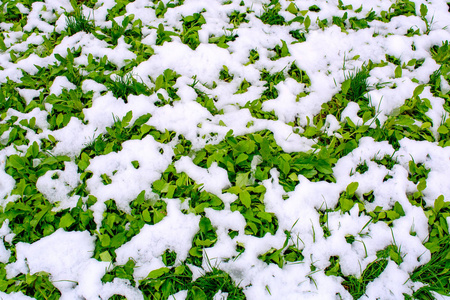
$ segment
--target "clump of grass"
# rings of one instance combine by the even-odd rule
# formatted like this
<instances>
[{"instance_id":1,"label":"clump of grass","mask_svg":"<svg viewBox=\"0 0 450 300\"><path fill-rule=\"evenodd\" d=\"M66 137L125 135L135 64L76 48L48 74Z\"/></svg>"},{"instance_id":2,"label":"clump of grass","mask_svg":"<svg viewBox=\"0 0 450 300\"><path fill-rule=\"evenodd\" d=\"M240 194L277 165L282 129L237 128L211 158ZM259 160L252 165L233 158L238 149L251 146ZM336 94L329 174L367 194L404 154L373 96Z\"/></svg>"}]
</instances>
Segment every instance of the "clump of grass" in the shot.
<instances>
[{"instance_id":1,"label":"clump of grass","mask_svg":"<svg viewBox=\"0 0 450 300\"><path fill-rule=\"evenodd\" d=\"M273 1L268 5L264 5L264 12L261 16L257 17L264 23L270 25L284 25L285 21L284 17L278 14L281 9L281 5L277 2Z\"/></svg>"},{"instance_id":2,"label":"clump of grass","mask_svg":"<svg viewBox=\"0 0 450 300\"><path fill-rule=\"evenodd\" d=\"M369 76L369 71L364 67L360 68L362 69L357 69L355 73L352 73L345 75L345 81L350 82L349 89L348 87L347 95L348 99L352 101L356 101L360 99L368 90L369 85L367 80Z\"/></svg>"},{"instance_id":3,"label":"clump of grass","mask_svg":"<svg viewBox=\"0 0 450 300\"><path fill-rule=\"evenodd\" d=\"M213 267L211 271L205 274L194 282L189 290L188 294L187 299L212 299L217 292L220 291L228 293L228 299L246 299L242 288L236 286L230 275L223 271Z\"/></svg>"},{"instance_id":4,"label":"clump of grass","mask_svg":"<svg viewBox=\"0 0 450 300\"><path fill-rule=\"evenodd\" d=\"M137 81L131 73L129 73L123 76L116 76L114 80L110 80L106 84L109 90L113 93L114 97L124 99L125 103L127 103L127 98L129 94L136 95L143 94L148 95L150 94L146 85L142 83Z\"/></svg>"},{"instance_id":5,"label":"clump of grass","mask_svg":"<svg viewBox=\"0 0 450 300\"><path fill-rule=\"evenodd\" d=\"M80 7L76 7L73 15L69 16L66 15L66 26L65 31L66 31L71 35L72 35L78 32L83 31L89 33L93 31L95 27L94 22L94 21L90 19L90 14L87 16L83 14Z\"/></svg>"},{"instance_id":6,"label":"clump of grass","mask_svg":"<svg viewBox=\"0 0 450 300\"><path fill-rule=\"evenodd\" d=\"M431 293L433 291L445 295L450 295L450 274L448 271L450 268L450 236L447 235L440 239L439 240L440 250L432 254L430 261L426 264L418 268L411 274L410 279L413 281L419 281L427 285L415 292L413 296L418 299L432 299L434 298Z\"/></svg>"},{"instance_id":7,"label":"clump of grass","mask_svg":"<svg viewBox=\"0 0 450 300\"><path fill-rule=\"evenodd\" d=\"M201 28L202 25L206 24L205 18L199 13L194 13L193 15L184 17L182 18L183 26L183 31L180 35L181 41L185 44L189 46L194 51L200 44L198 32Z\"/></svg>"}]
</instances>

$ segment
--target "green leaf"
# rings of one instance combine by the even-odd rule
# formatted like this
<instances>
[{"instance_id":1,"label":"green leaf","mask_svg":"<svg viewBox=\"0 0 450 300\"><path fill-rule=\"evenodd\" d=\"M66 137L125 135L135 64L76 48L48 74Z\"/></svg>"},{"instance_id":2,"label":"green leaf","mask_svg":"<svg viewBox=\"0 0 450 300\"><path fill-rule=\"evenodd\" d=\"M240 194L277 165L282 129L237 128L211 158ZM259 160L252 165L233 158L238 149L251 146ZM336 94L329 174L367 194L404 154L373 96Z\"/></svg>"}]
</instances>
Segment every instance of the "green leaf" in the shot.
<instances>
[{"instance_id":1,"label":"green leaf","mask_svg":"<svg viewBox=\"0 0 450 300\"><path fill-rule=\"evenodd\" d=\"M84 151L81 155L81 158L79 162L78 163L78 167L83 171L89 166L90 162L90 158Z\"/></svg>"},{"instance_id":2,"label":"green leaf","mask_svg":"<svg viewBox=\"0 0 450 300\"><path fill-rule=\"evenodd\" d=\"M121 232L117 234L111 239L111 247L116 248L120 247L122 245L126 242L126 237L124 232Z\"/></svg>"},{"instance_id":3,"label":"green leaf","mask_svg":"<svg viewBox=\"0 0 450 300\"><path fill-rule=\"evenodd\" d=\"M335 265L324 273L328 276L338 276L340 267L339 261L337 261Z\"/></svg>"},{"instance_id":4,"label":"green leaf","mask_svg":"<svg viewBox=\"0 0 450 300\"><path fill-rule=\"evenodd\" d=\"M263 138L261 142L261 146L260 153L263 158L269 160L271 156L270 145L269 140L267 138Z\"/></svg>"},{"instance_id":5,"label":"green leaf","mask_svg":"<svg viewBox=\"0 0 450 300\"><path fill-rule=\"evenodd\" d=\"M445 196L441 195L435 200L434 206L434 210L436 214L445 206L444 197Z\"/></svg>"},{"instance_id":6,"label":"green leaf","mask_svg":"<svg viewBox=\"0 0 450 300\"><path fill-rule=\"evenodd\" d=\"M185 270L185 266L183 265L179 265L181 266L178 266L175 268L174 275L178 275L182 274Z\"/></svg>"},{"instance_id":7,"label":"green leaf","mask_svg":"<svg viewBox=\"0 0 450 300\"><path fill-rule=\"evenodd\" d=\"M152 271L148 274L147 278L151 279L155 279L162 276L170 271L170 269L166 267L163 267Z\"/></svg>"},{"instance_id":8,"label":"green leaf","mask_svg":"<svg viewBox=\"0 0 450 300\"><path fill-rule=\"evenodd\" d=\"M131 121L132 117L132 111L128 111L124 117L123 116L122 123L121 121L123 127L124 127L128 126L130 121Z\"/></svg>"},{"instance_id":9,"label":"green leaf","mask_svg":"<svg viewBox=\"0 0 450 300\"><path fill-rule=\"evenodd\" d=\"M238 173L236 177L236 185L241 188L247 186L249 183L249 176L250 172L245 172L247 173Z\"/></svg>"},{"instance_id":10,"label":"green leaf","mask_svg":"<svg viewBox=\"0 0 450 300\"><path fill-rule=\"evenodd\" d=\"M442 134L446 134L450 131L448 129L445 125L441 125L437 130L438 133Z\"/></svg>"},{"instance_id":11,"label":"green leaf","mask_svg":"<svg viewBox=\"0 0 450 300\"><path fill-rule=\"evenodd\" d=\"M397 66L394 72L395 76L395 78L399 78L402 77L402 68L399 64L399 66Z\"/></svg>"},{"instance_id":12,"label":"green leaf","mask_svg":"<svg viewBox=\"0 0 450 300\"><path fill-rule=\"evenodd\" d=\"M192 295L192 299L195 300L208 300L208 299L204 291L198 287L197 286L193 286L191 291Z\"/></svg>"},{"instance_id":13,"label":"green leaf","mask_svg":"<svg viewBox=\"0 0 450 300\"><path fill-rule=\"evenodd\" d=\"M146 113L148 114L143 115L136 119L136 120L133 125L134 126L138 126L138 127L144 124L150 119L152 115L150 113Z\"/></svg>"},{"instance_id":14,"label":"green leaf","mask_svg":"<svg viewBox=\"0 0 450 300\"><path fill-rule=\"evenodd\" d=\"M350 78L346 80L342 83L341 88L342 92L344 95L347 94L348 91L350 87L351 83L351 79Z\"/></svg>"},{"instance_id":15,"label":"green leaf","mask_svg":"<svg viewBox=\"0 0 450 300\"><path fill-rule=\"evenodd\" d=\"M354 202L350 199L345 198L347 197L342 197L339 201L341 209L342 212L346 212L350 210L354 206Z\"/></svg>"},{"instance_id":16,"label":"green leaf","mask_svg":"<svg viewBox=\"0 0 450 300\"><path fill-rule=\"evenodd\" d=\"M107 234L102 234L104 235L100 235L101 246L106 248L110 246L111 239L109 235Z\"/></svg>"},{"instance_id":17,"label":"green leaf","mask_svg":"<svg viewBox=\"0 0 450 300\"><path fill-rule=\"evenodd\" d=\"M243 205L247 208L250 208L251 204L251 197L248 191L244 190L239 193L239 199Z\"/></svg>"},{"instance_id":18,"label":"green leaf","mask_svg":"<svg viewBox=\"0 0 450 300\"><path fill-rule=\"evenodd\" d=\"M290 166L289 163L284 160L280 158L278 161L278 166L281 171L284 175L287 175L288 174L290 170Z\"/></svg>"},{"instance_id":19,"label":"green leaf","mask_svg":"<svg viewBox=\"0 0 450 300\"><path fill-rule=\"evenodd\" d=\"M5 51L7 50L7 48L5 44L3 39L3 35L0 35L0 50Z\"/></svg>"},{"instance_id":20,"label":"green leaf","mask_svg":"<svg viewBox=\"0 0 450 300\"><path fill-rule=\"evenodd\" d=\"M59 126L63 123L64 117L65 116L61 113L59 114L58 115L56 119L56 125Z\"/></svg>"},{"instance_id":21,"label":"green leaf","mask_svg":"<svg viewBox=\"0 0 450 300\"><path fill-rule=\"evenodd\" d=\"M290 55L286 42L284 40L280 40L282 41L281 53L281 57L285 57Z\"/></svg>"},{"instance_id":22,"label":"green leaf","mask_svg":"<svg viewBox=\"0 0 450 300\"><path fill-rule=\"evenodd\" d=\"M423 92L425 85L422 85L424 84L418 86L414 89L413 96L412 98L414 98L418 96Z\"/></svg>"},{"instance_id":23,"label":"green leaf","mask_svg":"<svg viewBox=\"0 0 450 300\"><path fill-rule=\"evenodd\" d=\"M112 260L112 258L108 251L105 251L101 253L100 256L101 261L106 262L111 262Z\"/></svg>"},{"instance_id":24,"label":"green leaf","mask_svg":"<svg viewBox=\"0 0 450 300\"><path fill-rule=\"evenodd\" d=\"M189 254L192 256L201 258L203 255L202 249L198 247L193 247L189 250Z\"/></svg>"},{"instance_id":25,"label":"green leaf","mask_svg":"<svg viewBox=\"0 0 450 300\"><path fill-rule=\"evenodd\" d=\"M34 142L33 142L32 146L31 146L28 148L26 156L28 157L35 158L38 156L39 152L39 147L36 141Z\"/></svg>"},{"instance_id":26,"label":"green leaf","mask_svg":"<svg viewBox=\"0 0 450 300\"><path fill-rule=\"evenodd\" d=\"M75 220L70 213L66 213L60 220L59 225L59 227L64 228L64 229L70 227L75 221Z\"/></svg>"},{"instance_id":27,"label":"green leaf","mask_svg":"<svg viewBox=\"0 0 450 300\"><path fill-rule=\"evenodd\" d=\"M142 213L142 217L143 219L146 223L150 223L152 220L149 212L148 209L145 209Z\"/></svg>"},{"instance_id":28,"label":"green leaf","mask_svg":"<svg viewBox=\"0 0 450 300\"><path fill-rule=\"evenodd\" d=\"M304 23L305 27L305 29L307 32L311 24L311 20L309 16L306 16Z\"/></svg>"},{"instance_id":29,"label":"green leaf","mask_svg":"<svg viewBox=\"0 0 450 300\"><path fill-rule=\"evenodd\" d=\"M286 11L287 11L295 15L298 13L298 10L296 6L292 1L286 9Z\"/></svg>"},{"instance_id":30,"label":"green leaf","mask_svg":"<svg viewBox=\"0 0 450 300\"><path fill-rule=\"evenodd\" d=\"M206 217L202 217L199 222L199 227L201 232L206 234L208 231L212 229L211 221L207 218Z\"/></svg>"},{"instance_id":31,"label":"green leaf","mask_svg":"<svg viewBox=\"0 0 450 300\"><path fill-rule=\"evenodd\" d=\"M401 216L405 216L405 213L402 206L401 205L398 201L396 201L394 207L394 211L400 215Z\"/></svg>"},{"instance_id":32,"label":"green leaf","mask_svg":"<svg viewBox=\"0 0 450 300\"><path fill-rule=\"evenodd\" d=\"M423 191L426 187L427 186L426 181L427 180L422 179L424 180L420 180L417 186L417 188L419 192Z\"/></svg>"},{"instance_id":33,"label":"green leaf","mask_svg":"<svg viewBox=\"0 0 450 300\"><path fill-rule=\"evenodd\" d=\"M420 6L420 11L421 17L423 17L424 18L427 14L428 13L428 9L426 5L422 3Z\"/></svg>"},{"instance_id":34,"label":"green leaf","mask_svg":"<svg viewBox=\"0 0 450 300\"><path fill-rule=\"evenodd\" d=\"M157 91L161 88L163 87L164 79L163 75L159 75L156 80L155 83L155 91Z\"/></svg>"},{"instance_id":35,"label":"green leaf","mask_svg":"<svg viewBox=\"0 0 450 300\"><path fill-rule=\"evenodd\" d=\"M350 196L354 195L354 194L356 191L359 185L359 183L357 182L353 182L351 183L347 186L346 191L347 195Z\"/></svg>"},{"instance_id":36,"label":"green leaf","mask_svg":"<svg viewBox=\"0 0 450 300\"><path fill-rule=\"evenodd\" d=\"M9 165L13 168L17 170L20 170L24 168L25 167L25 163L23 158L22 158L17 155L10 155L8 159L8 165Z\"/></svg>"}]
</instances>

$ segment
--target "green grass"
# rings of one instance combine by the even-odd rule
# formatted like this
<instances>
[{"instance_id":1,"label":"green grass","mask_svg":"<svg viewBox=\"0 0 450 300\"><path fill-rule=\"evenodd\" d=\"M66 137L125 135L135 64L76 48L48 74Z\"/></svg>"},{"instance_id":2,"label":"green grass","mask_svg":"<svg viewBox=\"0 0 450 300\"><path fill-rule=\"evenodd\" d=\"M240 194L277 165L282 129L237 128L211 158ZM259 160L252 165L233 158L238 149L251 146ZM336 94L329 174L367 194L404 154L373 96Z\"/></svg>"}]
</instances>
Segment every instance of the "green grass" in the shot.
<instances>
[{"instance_id":1,"label":"green grass","mask_svg":"<svg viewBox=\"0 0 450 300\"><path fill-rule=\"evenodd\" d=\"M157 96L155 107L172 106L179 100L177 80L182 76L170 68L150 79L150 86L133 73L134 68L154 55L156 48L178 39L194 51L200 44L199 32L207 22L205 10L180 17L179 28L172 27L162 18L173 8L182 5L184 1L153 1L150 5L159 21L151 28L128 13L127 6L135 1L119 0L106 13L111 26L97 26L91 16L82 13L81 4L93 9L98 1L92 0L70 1L75 11L65 14L67 27L60 33L54 32L44 35L37 29L23 33L28 15L19 11L16 0L5 2L0 22L13 24L0 37L0 53L8 55L10 63L18 63L34 54L42 58L50 56L63 39L80 32L89 33L114 48L122 37L136 57L120 68L105 57L97 58L90 54L81 64L82 48L68 50L66 55L55 54L55 62L47 66L36 66L36 72L23 71L18 81L7 77L0 90L0 150L7 148L16 151L5 158L5 172L16 181L11 195L18 198L0 208L0 222L7 220L14 235L11 243L4 242L7 249L12 251L11 262L15 260L17 242L33 243L61 228L67 231L88 231L96 237L94 259L112 263L112 267L101 279L105 283L121 277L143 292L145 299L170 299L170 295L183 290L188 290L187 299L211 299L219 290L228 293L228 299L245 299L244 288L218 266L211 267L203 249L215 246L218 238L217 230L206 216L205 209L224 210L225 204L219 197L204 190L203 186L184 173L179 173L172 163L148 189L155 195L155 199L146 198L143 190L130 204L130 213L119 209L114 199L106 200L102 223L97 228L91 208L97 201L87 188L87 181L94 175L88 169L92 158L123 150L122 144L129 140L139 140L151 135L157 142L173 147L173 162L188 155L198 167L209 168L214 163L226 170L231 185L222 192L237 196L230 206L231 211L239 212L245 220L244 234L259 238L278 232L280 219L264 205L266 189L262 182L271 178L269 170L276 169L279 173L279 181L285 192L292 192L299 184L299 174L314 182L334 182L333 168L338 160L357 148L362 137L371 137L377 141L388 141L397 151L403 138L420 141L428 141L442 147L450 146L450 118L443 116L436 135L432 130L433 121L429 116L433 103L421 94L429 87L433 95L442 99L444 110L450 112L450 96L440 90L442 78L450 82L450 49L447 41L429 48L430 54L439 67L430 77L428 82L421 82L404 103L382 124L376 119L380 112L372 104L367 91L384 87L397 88L389 82L369 87L368 80L372 69L392 64L395 68L393 79L401 78L410 70L419 70L424 63L424 59L405 60L388 54L379 62L366 61L361 68L350 71L343 65L344 77L340 90L323 104L319 112L309 117L307 126L300 126L299 117L288 124L301 136L315 141L313 151L285 153L277 143L272 132L264 130L236 136L231 131L220 141L209 143L202 149L194 149L190 141L173 131L160 131L147 124L152 115L144 114L131 123L133 114L130 110L123 118L113 117L115 122L102 133L93 137L75 158L50 155L58 142L51 134L42 135L47 128L41 128L36 117L21 120L6 113L10 108L26 115L36 108L47 112L48 130L64 129L73 116L86 125L84 110L91 107L94 93L81 90L82 81L91 79L107 87L101 94L109 92L126 103L130 95ZM289 61L291 45L307 41L311 30L325 30L335 24L345 34L369 28L374 20L387 23L397 16L417 16L424 24L424 30L412 27L404 34L409 38L430 34L437 27L425 3L417 7L411 0L396 0L386 11L362 13L363 7L352 7L339 0L339 15L321 19L317 17L324 7L314 5L307 7L291 2L285 8L276 0L272 0L256 13L260 21L269 26L291 26L288 38L284 37L269 52L269 61L288 61L282 71L264 68L265 58L260 57L261 49L254 48L249 51L246 66L258 66L260 84L239 76L224 65L217 75L219 84L238 82L236 94L245 95L253 85L264 89L257 99L249 99L238 107L249 111L254 118L269 121L278 121L275 112L262 110L264 101L278 99L277 85L290 77L305 89L297 95L297 101L311 93L311 79L299 62ZM138 280L133 275L138 265L131 259L124 265L117 265L115 250L141 231L144 225L157 224L167 213L165 198L178 198L187 205L182 212L200 215L199 231L195 234L186 261L179 261L176 253L167 248L161 258L165 266ZM450 216L450 204L441 194L433 204L426 203L424 194L430 169L412 159L407 169L409 180L416 188L406 195L411 204L422 209L428 221L429 236L422 242L431 253L431 260L411 273L410 280L426 284L411 296L405 295L405 299L433 299L432 292L450 295L450 244L447 220ZM368 212L366 205L375 201L374 191L358 193L359 184L353 181L340 193L336 208L317 209L325 239L333 234L328 227L328 213L337 211L346 215L356 204L360 213L370 217L370 223L382 222L392 228L395 221L404 216L406 209L396 200L390 209L376 207ZM405 255L393 236L393 243L377 253L377 258L369 264L359 277L342 275L339 256L331 256L329 266L321 271L311 264L311 272L322 271L327 275L341 277L343 286L355 300L364 295L368 284L380 276L390 261L400 265ZM74 208L58 210L58 204L51 203L36 187L37 180L47 172L62 171L69 160L77 164L81 183L68 194L80 199ZM0 264L0 291L8 293L19 291L37 299L59 299L61 294L53 285L51 275L43 272L6 278L5 264ZM210 35L207 42L229 50L241 27L246 27L255 12L242 1L239 10L228 10L226 17L228 23L223 33ZM284 268L291 264L304 263L302 245L285 230L286 239L282 247L270 249L257 257L263 262ZM210 87L193 76L192 88L197 96L194 100L216 117L224 114L224 109L217 107L216 82ZM25 42L34 32L44 39L41 45L30 44L23 50L10 50L5 45L8 31L24 34L17 42ZM350 120L341 120L342 112L350 102L358 103L363 124L355 124ZM78 88L71 90L64 89L60 95L50 94L50 88L57 76L64 76ZM340 126L335 136L328 136L322 129L329 114L336 117ZM370 159L391 171L399 164L394 155ZM37 89L42 90L28 103L18 92L23 89ZM361 161L352 171L352 175L369 173L369 161ZM189 265L201 266L210 265L195 281ZM150 30L156 31L155 45L147 45L143 40ZM104 185L112 185L114 173L100 175ZM344 237L349 244L356 243L361 236L357 234ZM236 239L238 256L245 251L245 246ZM19 1L30 10L34 0ZM229 237L234 240L241 232L229 230ZM135 169L140 169L140 161L127 162ZM252 168L253 159L260 160L256 167ZM256 122L250 121L246 127L251 129ZM120 295L115 295L110 299L125 299ZM294 18L287 22L286 13ZM392 178L389 172L385 180Z\"/></svg>"},{"instance_id":2,"label":"green grass","mask_svg":"<svg viewBox=\"0 0 450 300\"><path fill-rule=\"evenodd\" d=\"M123 99L127 103L128 95L138 95L142 94L146 95L150 95L149 88L143 83L138 81L132 74L129 73L123 76L115 76L114 80L110 80L106 82L108 89L113 93L114 97Z\"/></svg>"},{"instance_id":3,"label":"green grass","mask_svg":"<svg viewBox=\"0 0 450 300\"><path fill-rule=\"evenodd\" d=\"M87 33L91 33L94 30L95 26L94 21L90 19L90 15L87 16L83 14L80 7L76 4L71 3L74 8L74 12L71 14L67 14L66 17L66 26L65 31L67 31L69 35L74 35L75 33L83 31Z\"/></svg>"},{"instance_id":4,"label":"green grass","mask_svg":"<svg viewBox=\"0 0 450 300\"><path fill-rule=\"evenodd\" d=\"M268 5L264 5L264 11L259 17L264 24L273 25L285 25L285 20L279 13L281 9L281 5L276 1L270 1L272 2Z\"/></svg>"}]
</instances>

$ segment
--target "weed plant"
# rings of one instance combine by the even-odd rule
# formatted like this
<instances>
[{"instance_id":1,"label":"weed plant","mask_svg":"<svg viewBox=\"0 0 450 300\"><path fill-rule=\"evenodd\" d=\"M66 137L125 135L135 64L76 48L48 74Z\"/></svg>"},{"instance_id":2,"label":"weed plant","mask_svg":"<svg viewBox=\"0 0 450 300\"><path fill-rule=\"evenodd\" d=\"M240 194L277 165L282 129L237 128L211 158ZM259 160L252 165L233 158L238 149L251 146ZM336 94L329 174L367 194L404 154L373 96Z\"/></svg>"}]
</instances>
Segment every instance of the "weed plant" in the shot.
<instances>
[{"instance_id":1,"label":"weed plant","mask_svg":"<svg viewBox=\"0 0 450 300\"><path fill-rule=\"evenodd\" d=\"M283 16L279 15L280 9L281 11L281 5L277 2L279 1L270 1L272 2L268 5L264 5L264 12L258 17L264 24L273 25L285 25L285 20Z\"/></svg>"},{"instance_id":2,"label":"weed plant","mask_svg":"<svg viewBox=\"0 0 450 300\"><path fill-rule=\"evenodd\" d=\"M94 29L95 28L94 21L90 19L90 15L87 16L83 14L80 7L76 7L74 11L73 15L67 15L66 13L66 26L65 31L67 31L69 35L72 35L78 32L79 32L83 31L87 33L91 33Z\"/></svg>"},{"instance_id":3,"label":"weed plant","mask_svg":"<svg viewBox=\"0 0 450 300\"><path fill-rule=\"evenodd\" d=\"M347 98L351 101L357 102L368 90L368 82L367 80L369 76L369 71L364 66L360 69L358 69L353 73L349 73L344 76L345 80L343 84L349 85L347 92ZM347 88L344 85L343 89Z\"/></svg>"},{"instance_id":4,"label":"weed plant","mask_svg":"<svg viewBox=\"0 0 450 300\"><path fill-rule=\"evenodd\" d=\"M113 93L114 97L123 99L127 104L127 99L129 95L138 95L142 94L146 95L150 95L150 92L147 86L143 83L137 81L131 73L129 73L123 76L116 76L114 80L109 80L106 84L109 90Z\"/></svg>"}]
</instances>

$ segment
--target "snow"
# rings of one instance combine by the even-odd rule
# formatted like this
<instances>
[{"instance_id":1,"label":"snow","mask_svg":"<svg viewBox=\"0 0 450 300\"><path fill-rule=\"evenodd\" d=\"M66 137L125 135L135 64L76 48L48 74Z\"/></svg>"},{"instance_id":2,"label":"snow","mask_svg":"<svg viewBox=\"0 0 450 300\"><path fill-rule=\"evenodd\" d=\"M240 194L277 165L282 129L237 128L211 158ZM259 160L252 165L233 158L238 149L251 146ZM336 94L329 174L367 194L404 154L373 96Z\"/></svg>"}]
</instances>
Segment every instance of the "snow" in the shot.
<instances>
[{"instance_id":1,"label":"snow","mask_svg":"<svg viewBox=\"0 0 450 300\"><path fill-rule=\"evenodd\" d=\"M342 284L343 278L324 275L332 256L338 256L342 275L360 277L368 265L377 259L377 252L395 244L404 256L400 266L391 259L381 275L368 284L362 299L398 299L420 288L420 283L413 283L409 278L414 269L428 262L431 254L423 244L429 237L428 219L422 208L412 205L406 196L417 191L416 185L408 180L410 160L430 170L422 197L430 208L439 196L450 199L450 147L443 148L432 142L401 139L397 150L386 141L376 141L370 137L361 138L356 149L339 159L333 166L334 182L312 181L300 174L294 190L287 193L280 183L280 171L272 168L268 179L258 183L267 189L261 204L278 219L278 231L259 238L246 233L246 218L238 211L231 211L230 206L239 196L224 191L232 186L227 169L214 162L206 169L195 164L195 153L209 144L219 144L231 131L235 137L268 129L285 153L313 151L317 140L302 135L303 130L340 89L346 77L371 61L375 63L386 61L386 54L397 57L403 64L413 59L425 61L416 69L410 66L402 69L402 77L395 78L396 65L389 63L370 71L368 97L381 127L402 106L420 84L426 84L439 66L431 57L430 48L450 39L450 16L445 1L428 1L428 22L433 22L430 34L406 36L408 29L427 31L418 9L423 1L415 1L418 16L395 16L390 22L372 21L369 28L343 31L331 23L332 16L343 16L335 1L280 1L283 16L289 21L295 16L284 9L294 2L302 11L315 4L321 8L320 12L308 12L312 22L305 42L298 43L288 32L305 26L297 22L284 26L269 26L258 19L268 1L246 0L224 5L218 0L186 0L184 5L168 9L163 18L157 18L150 0L137 0L126 5L124 15L114 19L120 24L124 17L132 14L144 24L141 43L152 46L155 54L126 71L151 89L155 87L155 80L168 68L180 75L174 86L180 99L171 105L159 106L157 92L168 99L167 90L160 89L149 96L137 95L117 99L104 83L86 77L78 87L64 75L55 76L45 89L18 88L17 92L27 105L42 95L60 96L63 91L80 88L84 92L93 91L92 105L83 109L84 120L73 117L65 127L51 132L49 122L52 107L48 103L25 113L12 109L1 112L0 126L17 116L16 125L25 130L29 145L6 145L10 130L0 136L0 203L3 207L21 197L13 192L16 182L6 171L6 159L13 154L22 155L35 140L42 147L42 140L52 134L57 145L48 151L49 155L67 155L70 159L61 170L51 170L37 178L36 188L53 206L54 211L75 208L80 198L72 193L82 182L77 158L86 146L129 112L133 114L131 124L140 116L150 113L152 117L145 123L162 132L173 131L176 136L171 143L159 143L152 135L122 142L122 150L92 157L85 171L91 173L85 188L98 201L87 209L92 210L98 231L106 214L106 202L113 198L121 211L131 214L130 204L143 190L148 201L156 200L152 185L172 163L178 173L186 173L203 190L219 197L226 204L223 210L204 209L217 235L215 246L205 248L202 268L190 266L195 279L213 266L228 273L249 299L333 299L338 294L346 300L352 297ZM99 232L57 230L33 243L13 242L12 224L5 220L0 230L0 262L4 264L9 279L24 274L48 273L51 282L62 294L61 299L106 299L118 293L130 299L143 299L142 292L128 280L117 278L107 284L100 281L107 271L132 259L136 264L133 275L135 282L144 279L152 271L165 266L161 257L166 250L177 252L175 267L185 261L199 227L200 216L188 211L188 199L162 199L167 205L167 215L155 225L145 224L138 234L115 250L117 256L114 262L102 262L93 258ZM21 53L41 44L53 31L62 33L66 25L64 11L71 12L73 8L68 0L47 0L33 3L30 9L21 4L17 8L28 18L22 32L1 33L7 51L0 51L0 83L21 82L22 71L35 75L37 68L59 63L55 55L66 57L69 50L81 48L81 55L75 59L75 66L87 65L90 54L95 59L106 57L119 70L138 57L128 39L122 36L115 47L91 33L80 32L63 38L48 57L41 57L34 53L14 63L10 55L13 51ZM276 120L257 119L244 104L259 98L266 88L260 72L264 69L272 73L283 71L284 76L293 63L306 72L311 81L310 87L289 78L277 84L278 98L264 101L261 111L274 113ZM201 12L206 21L198 34L201 43L194 51L177 36L162 45L155 45L158 24L171 31L182 30L181 17ZM257 258L270 250L284 248L287 231L291 235L287 245L298 247L305 259L300 263L288 263L281 268ZM320 130L338 138L342 122L350 121L361 127L360 106L351 101L343 110L339 119L330 114ZM348 212L334 211L342 194L352 182L358 182L357 197L373 191L374 202L365 204L366 212L361 213L356 203ZM248 21L232 31L239 36L225 49L207 42L211 35L219 36L227 33L229 14L235 10L247 12ZM425 113L432 121L431 131L436 136L443 117L447 115L444 98L434 97L428 85L418 97L430 100L432 108ZM379 15L396 1L386 0L346 0L355 10L362 5L362 12L347 11L349 17L363 18L372 10ZM83 13L104 28L111 28L112 22L106 17L115 4L114 0L99 0L93 9L83 6ZM368 214L376 209L391 210L398 201L405 213L389 225L382 221L373 222ZM196 89L208 94L221 114L214 114L197 102ZM190 152L175 161L175 148L181 134L192 144ZM273 47L286 41L289 55L274 61ZM441 74L439 88L443 95L450 93L448 74ZM33 299L20 292L7 294L0 292L0 299ZM391 156L396 163L391 170L374 160ZM35 117L39 130L35 131L18 123ZM234 77L229 83L218 78L224 65ZM262 161L260 156L253 156L250 179L254 183L256 166ZM247 64L249 51L256 48L260 58L253 64ZM235 94L244 79L251 84L246 93ZM328 27L320 30L316 18L328 18ZM185 300L188 291L179 291L172 298ZM321 220L323 213L327 215L328 237ZM361 174L355 170L364 162L369 170ZM227 293L219 291L214 299L227 298ZM1 29L9 32L11 26L2 22ZM104 174L112 180L108 185L101 180ZM236 250L237 243L246 249L242 254ZM105 71L105 75L117 76L118 71ZM351 244L345 239L350 235L356 238ZM231 239L229 231L237 231L238 235ZM139 161L139 168L134 167L132 161ZM305 91L307 96L296 97ZM368 121L375 128L374 120Z\"/></svg>"}]
</instances>

